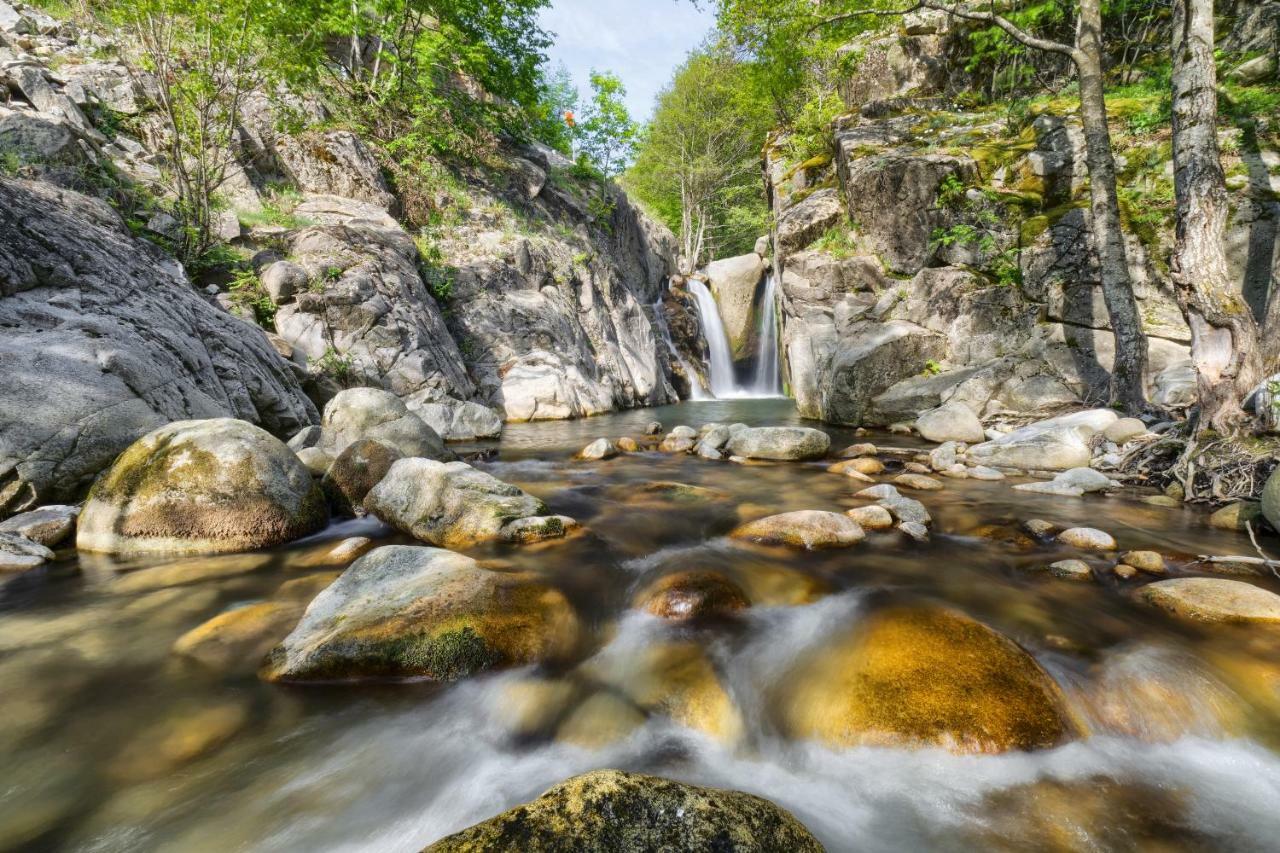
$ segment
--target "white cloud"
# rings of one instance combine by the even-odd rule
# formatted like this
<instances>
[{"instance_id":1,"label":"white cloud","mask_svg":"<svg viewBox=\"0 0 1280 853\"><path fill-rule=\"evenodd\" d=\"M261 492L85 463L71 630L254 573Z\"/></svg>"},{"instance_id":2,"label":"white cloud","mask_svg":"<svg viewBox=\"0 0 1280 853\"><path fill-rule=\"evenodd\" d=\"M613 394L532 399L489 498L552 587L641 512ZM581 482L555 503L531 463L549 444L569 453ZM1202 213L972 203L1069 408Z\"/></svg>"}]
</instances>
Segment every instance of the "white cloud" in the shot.
<instances>
[{"instance_id":1,"label":"white cloud","mask_svg":"<svg viewBox=\"0 0 1280 853\"><path fill-rule=\"evenodd\" d=\"M659 90L669 81L672 72L705 37L714 25L714 14L707 9L699 10L688 0L553 0L553 5L542 13L543 27L553 34L555 42L548 52L552 67L561 62L568 68L584 95L588 92L588 77L592 69L614 71L627 87L627 103L634 119L643 120L650 116Z\"/></svg>"}]
</instances>

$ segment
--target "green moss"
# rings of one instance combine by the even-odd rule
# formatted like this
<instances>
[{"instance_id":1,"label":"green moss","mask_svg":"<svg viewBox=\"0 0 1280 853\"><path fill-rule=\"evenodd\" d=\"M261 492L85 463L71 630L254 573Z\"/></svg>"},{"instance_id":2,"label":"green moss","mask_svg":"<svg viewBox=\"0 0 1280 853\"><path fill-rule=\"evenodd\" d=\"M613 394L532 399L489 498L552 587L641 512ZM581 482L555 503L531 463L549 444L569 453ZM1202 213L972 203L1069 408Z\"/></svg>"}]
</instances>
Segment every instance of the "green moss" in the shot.
<instances>
[{"instance_id":1,"label":"green moss","mask_svg":"<svg viewBox=\"0 0 1280 853\"><path fill-rule=\"evenodd\" d=\"M1088 208L1088 202L1084 200L1076 200L1052 209L1039 216L1028 218L1022 224L1020 231L1020 241L1022 246L1028 246L1048 230L1054 226L1065 216L1073 210Z\"/></svg>"},{"instance_id":2,"label":"green moss","mask_svg":"<svg viewBox=\"0 0 1280 853\"><path fill-rule=\"evenodd\" d=\"M399 639L386 647L385 652L392 667L402 673L425 675L440 681L454 681L492 668L502 662L499 655L491 649L482 637L470 627L464 627L459 630L446 631L435 635L423 635Z\"/></svg>"}]
</instances>

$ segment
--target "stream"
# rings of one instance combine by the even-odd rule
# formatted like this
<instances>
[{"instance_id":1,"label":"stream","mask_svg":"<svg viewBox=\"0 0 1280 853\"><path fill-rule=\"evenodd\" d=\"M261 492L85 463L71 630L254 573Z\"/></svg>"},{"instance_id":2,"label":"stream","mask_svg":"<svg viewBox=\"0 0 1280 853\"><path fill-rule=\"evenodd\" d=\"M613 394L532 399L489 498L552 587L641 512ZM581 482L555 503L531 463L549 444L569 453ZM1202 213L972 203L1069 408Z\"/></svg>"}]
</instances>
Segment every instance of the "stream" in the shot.
<instances>
[{"instance_id":1,"label":"stream","mask_svg":"<svg viewBox=\"0 0 1280 853\"><path fill-rule=\"evenodd\" d=\"M1029 569L1075 554L1053 543L1022 550L976 534L980 527L1036 519L1104 528L1126 549L1157 549L1165 554L1251 553L1247 537L1211 529L1202 510L1149 506L1130 493L1070 499L1016 492L1007 483L957 479L921 497L935 519L933 540L919 545L891 530L847 550L810 552L732 545L724 537L743 517L797 509L850 509L859 483L825 471L827 462L745 466L650 452L599 462L574 461L573 454L598 436L641 435L646 422L800 424L790 400L707 400L576 421L509 425L484 470L525 489L586 526L586 535L537 547L485 546L469 554L538 575L562 590L578 611L586 635L577 656L626 684L647 647L676 637L704 649L745 721L745 735L730 746L657 713L594 746L512 732L510 696L530 671L493 673L454 684L283 686L259 682L251 668L205 669L171 654L174 640L219 612L276 596L282 585L340 570L316 558L338 539L363 534L384 543L409 541L372 520L339 521L320 535L273 552L192 560L119 561L60 552L60 561L0 585L0 844L0 848L90 851L410 851L525 801L576 773L618 767L758 794L790 810L832 851L955 850L1266 850L1280 838L1280 640L1261 629L1185 625L1132 600L1133 585L1101 573L1094 584L1063 581ZM1016 639L1054 679L1091 735L1049 750L960 756L941 749L867 747L839 750L782 738L772 720L771 693L792 663L862 618L870 603L885 598L940 601ZM676 568L718 569L746 589L753 606L736 619L689 627L631 610L631 598L653 576ZM637 487L660 479L716 489L724 499L691 503L653 498ZM826 427L837 449L856 440L851 431ZM867 440L902 448L915 439L874 434Z\"/></svg>"}]
</instances>

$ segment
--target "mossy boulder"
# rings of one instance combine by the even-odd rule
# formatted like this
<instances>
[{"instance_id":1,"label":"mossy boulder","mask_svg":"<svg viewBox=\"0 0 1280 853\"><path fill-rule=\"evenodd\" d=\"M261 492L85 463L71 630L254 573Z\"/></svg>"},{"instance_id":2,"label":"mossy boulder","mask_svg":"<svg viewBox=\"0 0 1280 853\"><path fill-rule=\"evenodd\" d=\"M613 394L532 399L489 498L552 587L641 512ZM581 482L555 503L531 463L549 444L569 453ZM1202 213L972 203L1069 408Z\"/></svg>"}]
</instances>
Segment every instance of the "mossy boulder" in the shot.
<instances>
[{"instance_id":1,"label":"mossy boulder","mask_svg":"<svg viewBox=\"0 0 1280 853\"><path fill-rule=\"evenodd\" d=\"M462 462L443 463L421 458L409 458L395 462L386 475L365 497L364 508L383 521L422 541L443 547L458 548L490 541L528 542L563 536L576 525L571 519L548 515L545 504L517 487L503 482Z\"/></svg>"},{"instance_id":2,"label":"mossy boulder","mask_svg":"<svg viewBox=\"0 0 1280 853\"><path fill-rule=\"evenodd\" d=\"M82 551L127 555L150 553L190 554L247 551L279 545L321 529L329 519L322 494L307 468L285 444L254 425L233 418L175 422L145 435L128 448L94 485L79 518L76 545Z\"/></svg>"},{"instance_id":3,"label":"mossy boulder","mask_svg":"<svg viewBox=\"0 0 1280 853\"><path fill-rule=\"evenodd\" d=\"M548 790L540 798L438 841L427 848L428 853L508 850L535 853L542 851L595 850L622 853L675 850L693 853L733 853L737 851L786 851L796 853L825 849L790 813L766 800L741 792L693 786L666 779L614 770L600 770L572 778Z\"/></svg>"},{"instance_id":4,"label":"mossy boulder","mask_svg":"<svg viewBox=\"0 0 1280 853\"><path fill-rule=\"evenodd\" d=\"M1031 656L1010 639L957 611L929 605L895 605L874 613L796 666L775 694L780 726L789 737L813 739L838 747L869 745L898 746L941 746L958 753L992 753L1053 747L1076 733L1059 688Z\"/></svg>"},{"instance_id":5,"label":"mossy boulder","mask_svg":"<svg viewBox=\"0 0 1280 853\"><path fill-rule=\"evenodd\" d=\"M559 658L575 647L579 620L563 595L530 575L487 570L471 558L441 549L413 546L386 546L367 553L313 600L295 629L270 655L261 675L271 681L342 680L419 677L448 682L493 668L529 664Z\"/></svg>"},{"instance_id":6,"label":"mossy boulder","mask_svg":"<svg viewBox=\"0 0 1280 853\"><path fill-rule=\"evenodd\" d=\"M451 460L455 457L435 430L407 407L406 403L390 392L373 388L355 388L342 391L333 397L324 408L320 448L336 458L352 443L361 439L375 440L395 450L404 457L420 457L439 460Z\"/></svg>"},{"instance_id":7,"label":"mossy boulder","mask_svg":"<svg viewBox=\"0 0 1280 853\"><path fill-rule=\"evenodd\" d=\"M385 476L395 462L402 458L399 452L379 442L369 439L361 439L347 446L329 467L322 481L322 487L334 511L346 515L363 514L363 503L366 496Z\"/></svg>"}]
</instances>

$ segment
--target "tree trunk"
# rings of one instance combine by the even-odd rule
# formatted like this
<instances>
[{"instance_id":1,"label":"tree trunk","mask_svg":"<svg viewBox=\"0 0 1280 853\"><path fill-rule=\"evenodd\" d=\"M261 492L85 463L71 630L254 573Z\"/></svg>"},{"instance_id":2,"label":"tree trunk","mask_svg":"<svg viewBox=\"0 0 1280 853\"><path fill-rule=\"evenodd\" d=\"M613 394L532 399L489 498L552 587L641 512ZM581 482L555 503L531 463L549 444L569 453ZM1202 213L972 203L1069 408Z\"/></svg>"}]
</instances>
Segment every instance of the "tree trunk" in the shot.
<instances>
[{"instance_id":1,"label":"tree trunk","mask_svg":"<svg viewBox=\"0 0 1280 853\"><path fill-rule=\"evenodd\" d=\"M1239 430L1248 419L1241 404L1262 378L1259 328L1239 289L1233 286L1224 249L1228 202L1216 131L1217 103L1212 0L1174 0L1172 57L1173 153L1177 210L1177 237L1171 267L1180 305L1192 332L1192 360L1197 372L1201 425L1227 434Z\"/></svg>"},{"instance_id":2,"label":"tree trunk","mask_svg":"<svg viewBox=\"0 0 1280 853\"><path fill-rule=\"evenodd\" d=\"M1092 223L1099 261L1103 291L1115 338L1115 361L1112 373L1110 401L1132 415L1146 409L1144 378L1147 361L1147 341L1142 329L1128 268L1116 187L1116 171L1107 121L1102 63L1101 18L1099 0L1081 0L1075 51L1072 56L1078 70L1082 120L1087 148L1087 163L1090 181Z\"/></svg>"}]
</instances>

